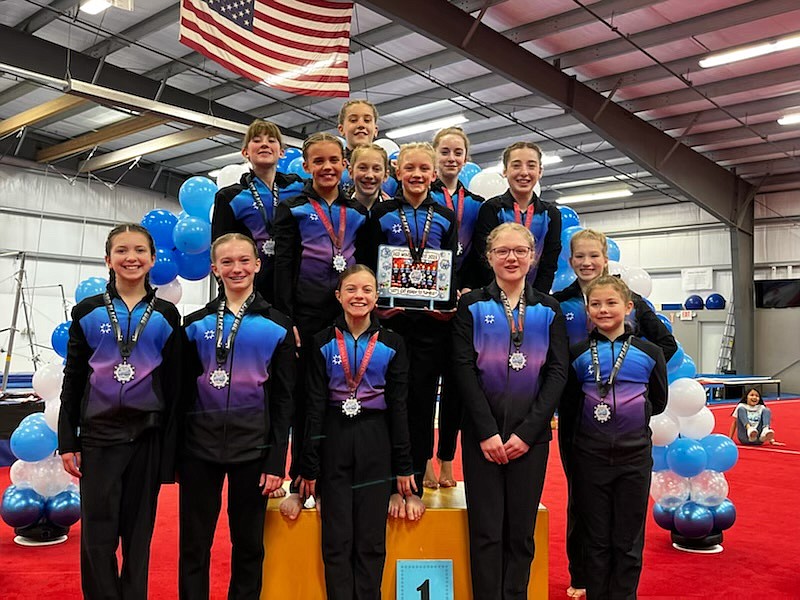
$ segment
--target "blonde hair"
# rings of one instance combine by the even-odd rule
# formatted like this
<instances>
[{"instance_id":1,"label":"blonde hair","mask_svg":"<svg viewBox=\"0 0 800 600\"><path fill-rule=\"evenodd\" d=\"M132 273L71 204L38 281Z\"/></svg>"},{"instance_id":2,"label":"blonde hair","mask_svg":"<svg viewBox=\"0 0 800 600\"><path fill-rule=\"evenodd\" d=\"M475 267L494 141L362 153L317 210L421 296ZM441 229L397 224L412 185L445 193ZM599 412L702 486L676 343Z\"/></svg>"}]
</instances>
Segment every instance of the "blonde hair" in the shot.
<instances>
[{"instance_id":1,"label":"blonde hair","mask_svg":"<svg viewBox=\"0 0 800 600\"><path fill-rule=\"evenodd\" d=\"M533 149L538 155L541 167L541 162L543 154L541 149L536 143L525 141L518 141L505 148L502 154L502 161L505 169L507 168L511 153L516 150L523 149Z\"/></svg>"},{"instance_id":2,"label":"blonde hair","mask_svg":"<svg viewBox=\"0 0 800 600\"><path fill-rule=\"evenodd\" d=\"M252 248L254 257L258 259L258 251L255 243L253 239L241 233L226 233L213 241L210 251L211 262L214 263L216 259L216 252L218 247L229 242L236 241L242 241L248 243Z\"/></svg>"},{"instance_id":3,"label":"blonde hair","mask_svg":"<svg viewBox=\"0 0 800 600\"><path fill-rule=\"evenodd\" d=\"M586 298L588 303L592 294L596 289L604 287L610 287L617 291L624 303L632 302L632 294L630 289L624 281L617 277L609 275L601 275L601 276L589 283L585 290Z\"/></svg>"},{"instance_id":4,"label":"blonde hair","mask_svg":"<svg viewBox=\"0 0 800 600\"><path fill-rule=\"evenodd\" d=\"M349 100L343 104L339 112L338 119L338 124L343 126L347 114L347 110L352 106L356 104L363 104L369 107L373 114L376 124L379 116L378 111L375 105L367 100L363 99L352 99L354 100Z\"/></svg>"},{"instance_id":5,"label":"blonde hair","mask_svg":"<svg viewBox=\"0 0 800 600\"><path fill-rule=\"evenodd\" d=\"M273 137L277 139L282 149L284 145L281 132L278 126L271 122L260 119L256 119L249 126L242 145L242 150L246 149L248 144L256 137L265 135L269 137Z\"/></svg>"},{"instance_id":6,"label":"blonde hair","mask_svg":"<svg viewBox=\"0 0 800 600\"><path fill-rule=\"evenodd\" d=\"M385 171L388 173L389 167L389 161L387 153L385 149L378 145L373 143L374 144L360 145L353 149L350 155L349 162L352 169L362 155L368 152L375 152L379 154L383 163Z\"/></svg>"},{"instance_id":7,"label":"blonde hair","mask_svg":"<svg viewBox=\"0 0 800 600\"><path fill-rule=\"evenodd\" d=\"M593 241L599 243L601 247L603 256L607 259L608 257L608 251L607 238L604 233L596 230L587 228L576 233L571 237L570 244L570 250L571 254L574 254L576 243L582 241Z\"/></svg>"},{"instance_id":8,"label":"blonde hair","mask_svg":"<svg viewBox=\"0 0 800 600\"><path fill-rule=\"evenodd\" d=\"M322 143L335 143L339 148L344 157L344 148L342 145L341 141L338 137L328 133L316 133L311 135L304 140L302 148L302 154L304 161L308 160L308 149L315 144Z\"/></svg>"},{"instance_id":9,"label":"blonde hair","mask_svg":"<svg viewBox=\"0 0 800 600\"><path fill-rule=\"evenodd\" d=\"M436 165L436 153L432 145L426 142L413 142L411 143L403 144L400 148L397 160L398 169L403 162L404 157L410 152L415 151L421 151L426 153L430 157L432 165Z\"/></svg>"},{"instance_id":10,"label":"blonde hair","mask_svg":"<svg viewBox=\"0 0 800 600\"><path fill-rule=\"evenodd\" d=\"M505 222L495 227L489 234L486 239L486 252L488 256L491 251L498 236L504 233L517 233L523 236L531 249L535 253L535 239L531 231L521 224L513 222Z\"/></svg>"},{"instance_id":11,"label":"blonde hair","mask_svg":"<svg viewBox=\"0 0 800 600\"><path fill-rule=\"evenodd\" d=\"M437 149L443 137L450 135L453 135L459 137L464 141L465 149L465 153L468 154L470 146L470 143L467 135L461 127L449 127L439 130L434 136L432 146Z\"/></svg>"}]
</instances>

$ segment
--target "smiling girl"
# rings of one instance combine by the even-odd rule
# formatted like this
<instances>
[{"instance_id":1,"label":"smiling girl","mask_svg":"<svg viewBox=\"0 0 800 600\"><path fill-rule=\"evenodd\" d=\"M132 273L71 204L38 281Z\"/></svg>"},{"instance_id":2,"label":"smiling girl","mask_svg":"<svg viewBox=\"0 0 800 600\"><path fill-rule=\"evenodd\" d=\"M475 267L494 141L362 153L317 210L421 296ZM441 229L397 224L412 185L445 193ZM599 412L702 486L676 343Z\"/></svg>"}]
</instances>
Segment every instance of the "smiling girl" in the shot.
<instances>
[{"instance_id":1,"label":"smiling girl","mask_svg":"<svg viewBox=\"0 0 800 600\"><path fill-rule=\"evenodd\" d=\"M385 149L375 144L357 146L351 154L349 162L349 172L353 182L353 197L370 212L374 205L390 198L381 189L388 176L389 162Z\"/></svg>"}]
</instances>

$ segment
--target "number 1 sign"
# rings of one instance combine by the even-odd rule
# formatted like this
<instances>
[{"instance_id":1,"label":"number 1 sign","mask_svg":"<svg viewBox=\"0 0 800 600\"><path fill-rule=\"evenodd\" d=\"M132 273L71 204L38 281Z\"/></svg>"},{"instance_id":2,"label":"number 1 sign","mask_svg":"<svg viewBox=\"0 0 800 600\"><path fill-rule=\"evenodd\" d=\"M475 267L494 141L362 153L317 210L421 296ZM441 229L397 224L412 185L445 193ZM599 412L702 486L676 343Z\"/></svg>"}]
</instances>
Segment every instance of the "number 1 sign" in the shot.
<instances>
[{"instance_id":1,"label":"number 1 sign","mask_svg":"<svg viewBox=\"0 0 800 600\"><path fill-rule=\"evenodd\" d=\"M397 600L453 600L453 585L452 560L397 560Z\"/></svg>"}]
</instances>

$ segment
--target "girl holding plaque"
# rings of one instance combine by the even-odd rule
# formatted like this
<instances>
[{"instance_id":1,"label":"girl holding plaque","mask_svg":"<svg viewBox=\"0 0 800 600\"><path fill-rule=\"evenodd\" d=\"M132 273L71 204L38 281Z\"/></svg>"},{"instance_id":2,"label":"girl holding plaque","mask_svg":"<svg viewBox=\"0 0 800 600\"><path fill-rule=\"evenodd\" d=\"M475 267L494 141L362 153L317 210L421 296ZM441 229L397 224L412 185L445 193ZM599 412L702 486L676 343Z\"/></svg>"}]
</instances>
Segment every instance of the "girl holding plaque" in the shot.
<instances>
[{"instance_id":1,"label":"girl holding plaque","mask_svg":"<svg viewBox=\"0 0 800 600\"><path fill-rule=\"evenodd\" d=\"M663 352L657 345L634 336L624 322L634 307L630 290L622 280L611 276L602 276L589 283L585 292L589 316L595 327L587 339L570 347L569 379L560 410L560 422L569 422L572 433L569 492L585 545L584 581L588 598L635 598L641 571L645 524L653 459L649 419L665 410L667 399L667 373Z\"/></svg>"},{"instance_id":2,"label":"girl holding plaque","mask_svg":"<svg viewBox=\"0 0 800 600\"><path fill-rule=\"evenodd\" d=\"M411 462L406 402L408 391L408 361L402 337L380 326L372 313L377 300L377 284L374 273L365 265L354 265L343 272L336 294L344 313L332 325L315 336L308 372L308 399L301 487L303 496L321 494L322 550L328 599L379 598L385 557L386 505L396 476L396 490L403 497L409 497L415 488Z\"/></svg>"},{"instance_id":3,"label":"girl holding plaque","mask_svg":"<svg viewBox=\"0 0 800 600\"><path fill-rule=\"evenodd\" d=\"M66 471L80 479L82 528L81 541L81 571L84 597L147 599L149 552L160 482L173 482L175 441L174 400L179 394L182 335L179 313L173 304L156 297L147 276L155 261L156 247L147 229L134 223L116 226L106 238L105 261L111 272L106 292L84 299L73 308L59 417L59 451ZM118 569L116 553L121 541L122 567Z\"/></svg>"},{"instance_id":4,"label":"girl holding plaque","mask_svg":"<svg viewBox=\"0 0 800 600\"><path fill-rule=\"evenodd\" d=\"M345 195L339 184L345 167L342 144L337 137L324 133L310 135L303 144L304 169L312 176L299 196L278 205L273 232L276 244L275 273L275 306L291 318L298 328L301 346L298 371L295 414L292 424L292 460L289 474L293 482L299 475L305 417L305 366L314 335L329 325L342 311L335 294L340 274L356 262L356 249L364 250L365 244L361 241L367 219L367 209L357 201ZM297 517L303 506L296 485L292 484L290 494L281 505L282 514L293 519Z\"/></svg>"},{"instance_id":5,"label":"girl holding plaque","mask_svg":"<svg viewBox=\"0 0 800 600\"><path fill-rule=\"evenodd\" d=\"M401 335L410 351L408 411L412 461L416 480L417 494L422 495L422 481L426 464L433 452L433 422L438 383L449 346L450 329L447 322L451 315L438 309L448 310L455 305L457 284L453 276L442 282L438 270L445 268L444 262L452 263L457 252L457 234L456 217L453 211L435 201L430 194L430 186L435 176L436 157L432 145L425 143L412 143L401 146L397 161L397 174L402 184L396 196L373 207L370 223L370 251L373 264L377 263L379 247L383 245L404 251L405 258L392 259L392 271L397 273L405 288L416 290L417 297L424 297L440 282L449 290L448 299L434 304L428 300L418 300L413 297L397 297L394 308L382 313L384 325ZM419 496L411 495L404 500L395 493L390 502L390 513L414 520L421 518L425 508ZM425 262L425 249L450 251L439 263Z\"/></svg>"},{"instance_id":6,"label":"girl holding plaque","mask_svg":"<svg viewBox=\"0 0 800 600\"><path fill-rule=\"evenodd\" d=\"M566 381L568 362L568 349L564 318L556 301L526 283L526 276L535 260L533 237L527 227L514 223L503 223L487 237L487 259L495 278L490 285L462 296L454 324L453 352L455 380L465 405L465 415L462 434L462 450L468 510L473 597L484 599L525 599L534 552L534 528L543 485L551 435L550 423Z\"/></svg>"},{"instance_id":7,"label":"girl holding plaque","mask_svg":"<svg viewBox=\"0 0 800 600\"><path fill-rule=\"evenodd\" d=\"M534 288L546 294L550 292L557 268L558 257L561 250L561 214L555 205L541 200L534 190L543 173L541 149L535 143L522 141L511 144L502 153L503 174L510 188L505 193L488 200L481 206L475 228L474 246L479 256L485 256L487 235L500 223L511 222L521 224L530 230L536 242L535 250L537 260L532 264L528 279ZM482 281L487 282L492 279L492 273L487 270L484 262Z\"/></svg>"},{"instance_id":8,"label":"girl holding plaque","mask_svg":"<svg viewBox=\"0 0 800 600\"><path fill-rule=\"evenodd\" d=\"M209 569L211 548L220 507L224 479L228 480L228 511L232 545L232 563L229 598L259 598L262 576L264 519L268 494L283 484L295 374L295 343L290 320L271 306L254 288L254 279L261 265L255 244L251 238L234 232L218 238L211 247L212 271L221 283L221 294L202 309L186 317L184 326L189 340L187 354L187 391L183 408L183 440L180 466L180 539L179 588L181 599L209 598Z\"/></svg>"}]
</instances>

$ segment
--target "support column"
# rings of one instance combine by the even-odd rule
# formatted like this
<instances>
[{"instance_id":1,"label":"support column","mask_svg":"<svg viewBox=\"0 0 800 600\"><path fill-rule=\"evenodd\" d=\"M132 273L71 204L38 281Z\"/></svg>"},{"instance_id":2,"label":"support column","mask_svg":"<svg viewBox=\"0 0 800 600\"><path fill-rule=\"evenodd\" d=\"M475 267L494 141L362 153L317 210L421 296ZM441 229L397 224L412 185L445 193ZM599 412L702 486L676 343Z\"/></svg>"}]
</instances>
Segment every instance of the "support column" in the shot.
<instances>
[{"instance_id":1,"label":"support column","mask_svg":"<svg viewBox=\"0 0 800 600\"><path fill-rule=\"evenodd\" d=\"M755 335L754 330L754 205L752 196L740 201L738 211L737 227L730 227L731 254L735 327L733 366L738 374L754 374Z\"/></svg>"}]
</instances>

